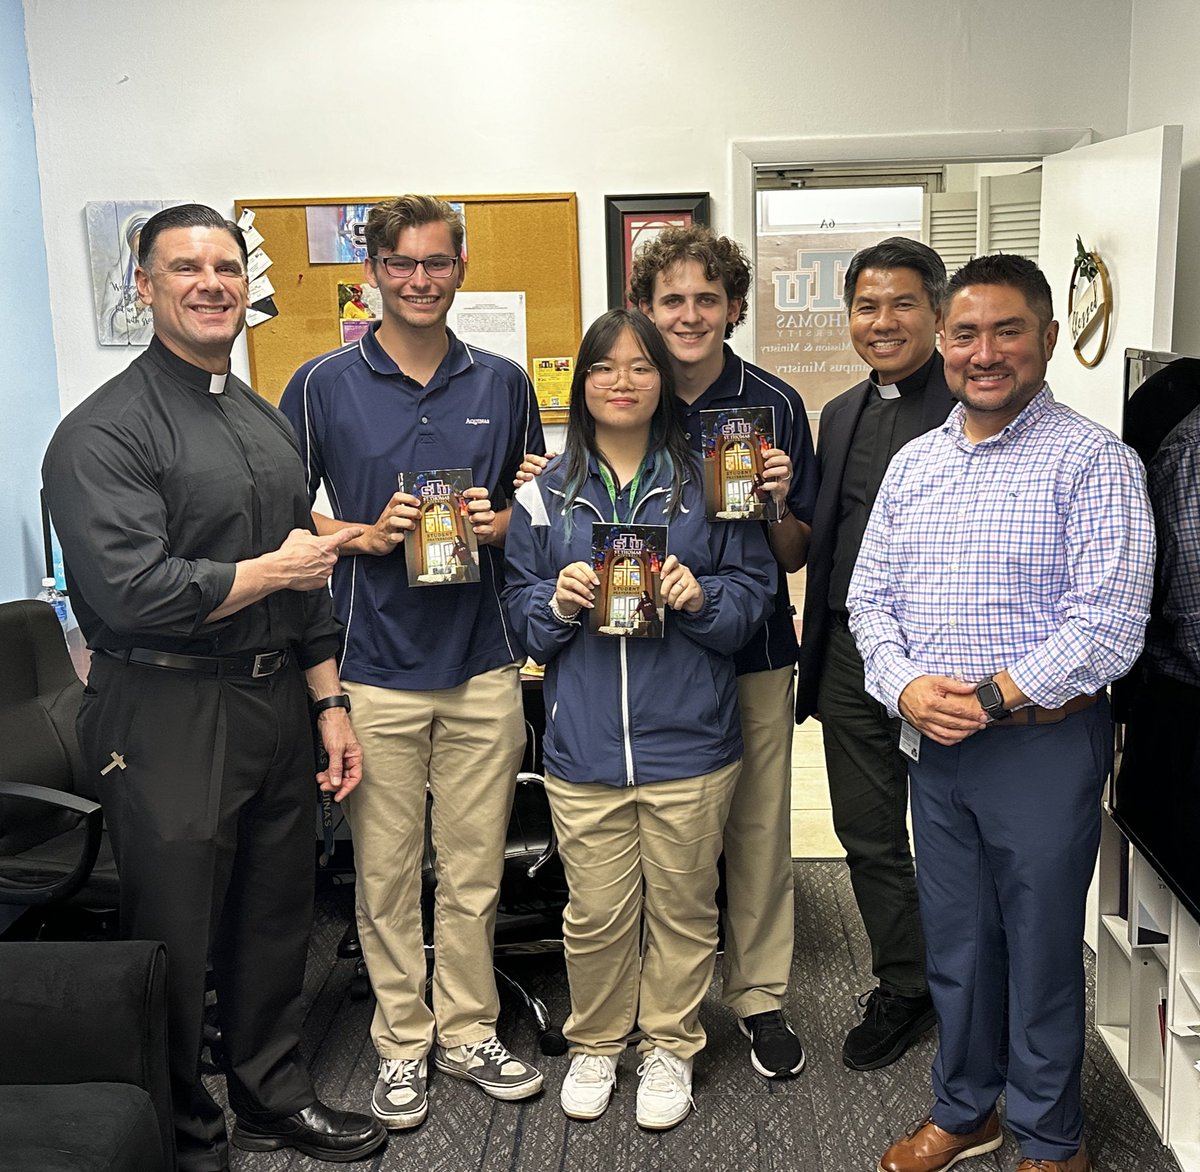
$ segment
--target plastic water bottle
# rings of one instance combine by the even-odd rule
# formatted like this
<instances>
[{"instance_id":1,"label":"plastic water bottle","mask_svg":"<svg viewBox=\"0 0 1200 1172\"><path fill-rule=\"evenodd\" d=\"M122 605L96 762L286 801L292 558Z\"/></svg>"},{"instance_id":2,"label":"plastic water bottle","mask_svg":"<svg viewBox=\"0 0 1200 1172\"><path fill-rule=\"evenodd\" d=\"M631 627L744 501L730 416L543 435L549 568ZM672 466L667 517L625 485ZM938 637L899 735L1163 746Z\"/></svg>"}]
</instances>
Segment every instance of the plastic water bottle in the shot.
<instances>
[{"instance_id":1,"label":"plastic water bottle","mask_svg":"<svg viewBox=\"0 0 1200 1172\"><path fill-rule=\"evenodd\" d=\"M38 600L48 603L52 606L61 625L65 638L69 624L67 595L57 589L55 577L44 577L42 581L42 588L36 596Z\"/></svg>"}]
</instances>

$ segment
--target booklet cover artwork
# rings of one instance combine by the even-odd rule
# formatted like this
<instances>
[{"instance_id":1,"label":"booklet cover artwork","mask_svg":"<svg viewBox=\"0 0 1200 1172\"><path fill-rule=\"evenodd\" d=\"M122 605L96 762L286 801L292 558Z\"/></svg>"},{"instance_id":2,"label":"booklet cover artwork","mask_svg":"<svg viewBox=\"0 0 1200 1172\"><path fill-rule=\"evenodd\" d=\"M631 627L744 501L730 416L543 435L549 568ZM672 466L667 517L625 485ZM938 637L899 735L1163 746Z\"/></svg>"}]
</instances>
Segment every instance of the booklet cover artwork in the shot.
<instances>
[{"instance_id":1,"label":"booklet cover artwork","mask_svg":"<svg viewBox=\"0 0 1200 1172\"><path fill-rule=\"evenodd\" d=\"M418 498L421 503L416 529L405 536L404 547L409 586L425 586L480 582L478 543L468 519L468 502L463 493L472 485L471 469L440 469L398 473L398 490Z\"/></svg>"},{"instance_id":2,"label":"booklet cover artwork","mask_svg":"<svg viewBox=\"0 0 1200 1172\"><path fill-rule=\"evenodd\" d=\"M764 469L766 451L775 446L774 410L770 406L750 409L704 410L700 412L706 516L710 520L746 520L773 521L779 519L778 505L765 486Z\"/></svg>"},{"instance_id":3,"label":"booklet cover artwork","mask_svg":"<svg viewBox=\"0 0 1200 1172\"><path fill-rule=\"evenodd\" d=\"M595 602L589 613L589 632L599 635L630 638L661 638L663 633L663 604L661 596L661 572L666 553L668 527L664 525L625 525L594 522L592 528L593 567L599 580Z\"/></svg>"}]
</instances>

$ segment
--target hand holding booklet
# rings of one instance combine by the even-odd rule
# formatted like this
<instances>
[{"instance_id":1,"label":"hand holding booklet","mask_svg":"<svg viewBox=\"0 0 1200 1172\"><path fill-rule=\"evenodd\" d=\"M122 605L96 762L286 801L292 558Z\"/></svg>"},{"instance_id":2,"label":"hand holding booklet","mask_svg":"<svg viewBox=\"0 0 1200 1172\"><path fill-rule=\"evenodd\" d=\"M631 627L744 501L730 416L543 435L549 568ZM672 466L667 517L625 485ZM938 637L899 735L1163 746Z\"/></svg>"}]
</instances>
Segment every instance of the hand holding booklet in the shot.
<instances>
[{"instance_id":1,"label":"hand holding booklet","mask_svg":"<svg viewBox=\"0 0 1200 1172\"><path fill-rule=\"evenodd\" d=\"M734 520L778 521L779 504L766 486L764 471L766 452L775 446L774 409L769 407L700 410L706 516L709 521Z\"/></svg>"},{"instance_id":2,"label":"hand holding booklet","mask_svg":"<svg viewBox=\"0 0 1200 1172\"><path fill-rule=\"evenodd\" d=\"M406 535L404 545L409 586L428 586L480 582L478 543L469 519L468 500L464 493L472 486L473 475L470 469L438 469L397 474L399 490L417 498L421 504L415 530Z\"/></svg>"},{"instance_id":3,"label":"hand holding booklet","mask_svg":"<svg viewBox=\"0 0 1200 1172\"><path fill-rule=\"evenodd\" d=\"M625 525L594 522L592 528L592 565L599 581L594 605L589 612L589 630L592 634L625 638L661 638L663 633L663 604L660 587L662 568L666 553L668 527L664 525Z\"/></svg>"}]
</instances>

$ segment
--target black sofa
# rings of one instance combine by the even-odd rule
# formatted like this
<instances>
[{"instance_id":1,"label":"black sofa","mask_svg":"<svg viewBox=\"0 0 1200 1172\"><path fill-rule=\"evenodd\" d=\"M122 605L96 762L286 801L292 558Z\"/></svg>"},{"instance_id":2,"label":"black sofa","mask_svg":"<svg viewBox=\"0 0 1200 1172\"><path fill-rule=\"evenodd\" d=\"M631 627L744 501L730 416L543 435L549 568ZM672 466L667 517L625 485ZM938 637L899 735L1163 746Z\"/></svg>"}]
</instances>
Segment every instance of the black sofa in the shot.
<instances>
[{"instance_id":1,"label":"black sofa","mask_svg":"<svg viewBox=\"0 0 1200 1172\"><path fill-rule=\"evenodd\" d=\"M166 1049L165 950L161 944L143 941L53 942L0 942L0 1167L25 1172L175 1172L175 1158Z\"/></svg>"}]
</instances>

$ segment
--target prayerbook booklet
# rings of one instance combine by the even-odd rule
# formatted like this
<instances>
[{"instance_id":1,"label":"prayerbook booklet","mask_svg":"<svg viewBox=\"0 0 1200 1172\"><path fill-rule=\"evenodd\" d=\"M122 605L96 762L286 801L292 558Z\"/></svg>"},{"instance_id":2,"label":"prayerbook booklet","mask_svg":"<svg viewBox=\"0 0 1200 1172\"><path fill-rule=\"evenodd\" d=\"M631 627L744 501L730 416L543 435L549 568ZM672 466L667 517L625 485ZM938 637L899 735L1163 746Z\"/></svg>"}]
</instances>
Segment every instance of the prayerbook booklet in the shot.
<instances>
[{"instance_id":1,"label":"prayerbook booklet","mask_svg":"<svg viewBox=\"0 0 1200 1172\"><path fill-rule=\"evenodd\" d=\"M775 446L774 410L771 406L741 409L701 410L700 417L706 516L710 521L774 521L779 519L778 505L766 486L764 475L765 452Z\"/></svg>"},{"instance_id":2,"label":"prayerbook booklet","mask_svg":"<svg viewBox=\"0 0 1200 1172\"><path fill-rule=\"evenodd\" d=\"M593 567L599 580L594 605L589 613L589 632L599 635L628 638L661 638L663 633L663 602L661 596L661 573L666 554L668 526L664 525L625 525L594 522L592 526Z\"/></svg>"},{"instance_id":3,"label":"prayerbook booklet","mask_svg":"<svg viewBox=\"0 0 1200 1172\"><path fill-rule=\"evenodd\" d=\"M478 542L468 520L468 501L464 494L474 481L471 469L437 469L398 473L398 489L419 499L421 512L414 531L406 533L404 543L409 586L427 586L480 582Z\"/></svg>"}]
</instances>

